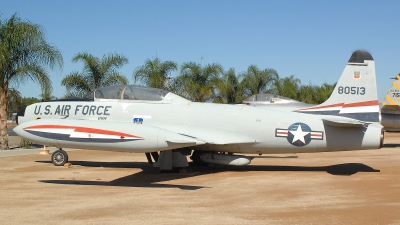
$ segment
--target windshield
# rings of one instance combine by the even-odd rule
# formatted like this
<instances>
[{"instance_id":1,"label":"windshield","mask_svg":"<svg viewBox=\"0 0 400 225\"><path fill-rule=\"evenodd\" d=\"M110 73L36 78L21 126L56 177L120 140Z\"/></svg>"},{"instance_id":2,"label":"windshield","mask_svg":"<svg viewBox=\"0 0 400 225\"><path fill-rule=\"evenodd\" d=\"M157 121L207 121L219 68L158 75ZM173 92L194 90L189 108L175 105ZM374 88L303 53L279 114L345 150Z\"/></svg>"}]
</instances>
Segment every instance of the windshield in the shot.
<instances>
[{"instance_id":1,"label":"windshield","mask_svg":"<svg viewBox=\"0 0 400 225\"><path fill-rule=\"evenodd\" d=\"M157 101L161 101L169 91L154 88L132 85L118 85L112 86L102 87L94 91L95 99L108 99L129 100L136 100Z\"/></svg>"}]
</instances>

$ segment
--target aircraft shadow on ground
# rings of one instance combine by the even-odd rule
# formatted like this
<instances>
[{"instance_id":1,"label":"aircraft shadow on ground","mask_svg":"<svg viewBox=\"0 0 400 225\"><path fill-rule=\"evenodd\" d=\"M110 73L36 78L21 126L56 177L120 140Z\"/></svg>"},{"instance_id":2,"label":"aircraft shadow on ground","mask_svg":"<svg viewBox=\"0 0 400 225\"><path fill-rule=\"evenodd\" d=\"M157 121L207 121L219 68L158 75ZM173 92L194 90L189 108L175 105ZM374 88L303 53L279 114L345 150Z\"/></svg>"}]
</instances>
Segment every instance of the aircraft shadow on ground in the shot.
<instances>
[{"instance_id":1,"label":"aircraft shadow on ground","mask_svg":"<svg viewBox=\"0 0 400 225\"><path fill-rule=\"evenodd\" d=\"M298 158L298 156L276 156L271 155L267 156L250 156L253 158Z\"/></svg>"},{"instance_id":2,"label":"aircraft shadow on ground","mask_svg":"<svg viewBox=\"0 0 400 225\"><path fill-rule=\"evenodd\" d=\"M39 180L39 182L48 183L58 184L77 185L105 186L131 187L157 188L178 188L182 190L197 190L203 188L208 188L204 186L181 185L167 184L161 184L158 182L168 181L187 177L191 176L182 176L170 174L167 175L163 174L160 177L160 174L155 174L151 172L149 174L145 169L143 171L123 177L110 181L102 181L72 180Z\"/></svg>"},{"instance_id":3,"label":"aircraft shadow on ground","mask_svg":"<svg viewBox=\"0 0 400 225\"><path fill-rule=\"evenodd\" d=\"M111 186L132 187L163 188L178 188L184 190L195 190L203 188L210 188L203 186L177 185L169 184L158 184L161 182L174 180L210 174L222 172L232 172L265 171L273 171L280 172L284 171L301 172L326 172L332 175L350 176L359 172L379 172L381 171L361 163L349 163L326 166L315 167L299 166L291 166L271 165L261 166L257 165L239 166L224 166L200 167L192 165L188 167L186 173L162 173L156 168L146 162L104 162L82 161L72 161L71 164L76 166L93 167L118 168L138 168L142 170L141 172L133 174L110 181L96 181L74 180L40 180L40 182L58 184L81 185ZM49 161L35 161L41 163L52 163Z\"/></svg>"},{"instance_id":4,"label":"aircraft shadow on ground","mask_svg":"<svg viewBox=\"0 0 400 225\"><path fill-rule=\"evenodd\" d=\"M109 186L134 187L161 188L178 188L184 190L195 190L208 187L202 186L179 185L169 184L159 184L159 182L174 180L193 176L193 173L160 173L159 169L154 167L147 162L106 162L84 161L69 161L74 166L92 167L115 168L132 168L141 169L142 171L138 173L133 174L110 181L97 181L75 180L67 180L63 179L57 180L40 180L38 182L59 184L82 185ZM41 163L45 163L52 164L52 161L35 161Z\"/></svg>"},{"instance_id":5,"label":"aircraft shadow on ground","mask_svg":"<svg viewBox=\"0 0 400 225\"><path fill-rule=\"evenodd\" d=\"M395 148L400 147L400 144L394 143L386 143L388 144L384 144L383 147L386 148Z\"/></svg>"}]
</instances>

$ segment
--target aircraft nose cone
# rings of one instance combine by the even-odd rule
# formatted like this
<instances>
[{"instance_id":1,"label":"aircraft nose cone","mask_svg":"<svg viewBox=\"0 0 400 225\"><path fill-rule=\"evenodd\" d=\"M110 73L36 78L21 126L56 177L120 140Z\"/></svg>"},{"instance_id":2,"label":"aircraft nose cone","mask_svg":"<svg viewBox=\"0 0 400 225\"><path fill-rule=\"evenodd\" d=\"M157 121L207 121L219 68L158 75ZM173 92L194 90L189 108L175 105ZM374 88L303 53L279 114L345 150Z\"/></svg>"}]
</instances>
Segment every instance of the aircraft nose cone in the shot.
<instances>
[{"instance_id":1,"label":"aircraft nose cone","mask_svg":"<svg viewBox=\"0 0 400 225\"><path fill-rule=\"evenodd\" d=\"M23 129L23 126L21 125L17 125L19 126L16 126L13 130L17 135L22 137L25 132Z\"/></svg>"}]
</instances>

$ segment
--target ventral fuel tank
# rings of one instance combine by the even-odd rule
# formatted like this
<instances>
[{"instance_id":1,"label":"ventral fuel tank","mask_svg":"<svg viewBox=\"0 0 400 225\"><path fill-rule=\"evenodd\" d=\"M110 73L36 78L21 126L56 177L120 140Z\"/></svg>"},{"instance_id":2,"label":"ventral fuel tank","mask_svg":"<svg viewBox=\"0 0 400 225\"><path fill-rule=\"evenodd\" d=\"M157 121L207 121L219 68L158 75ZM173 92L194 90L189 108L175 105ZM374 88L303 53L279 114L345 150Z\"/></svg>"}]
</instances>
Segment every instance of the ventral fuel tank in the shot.
<instances>
[{"instance_id":1,"label":"ventral fuel tank","mask_svg":"<svg viewBox=\"0 0 400 225\"><path fill-rule=\"evenodd\" d=\"M241 166L248 165L254 157L250 157L238 155L219 154L217 153L205 153L200 155L201 160L207 163L219 164L226 165L230 165Z\"/></svg>"}]
</instances>

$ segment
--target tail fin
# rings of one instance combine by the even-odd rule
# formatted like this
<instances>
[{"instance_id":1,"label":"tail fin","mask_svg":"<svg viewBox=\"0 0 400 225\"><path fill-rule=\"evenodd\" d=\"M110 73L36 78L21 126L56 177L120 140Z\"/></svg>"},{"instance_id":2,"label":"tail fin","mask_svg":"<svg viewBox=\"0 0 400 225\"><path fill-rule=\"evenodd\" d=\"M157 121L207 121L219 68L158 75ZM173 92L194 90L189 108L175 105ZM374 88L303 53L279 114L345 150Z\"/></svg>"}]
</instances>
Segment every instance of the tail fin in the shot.
<instances>
[{"instance_id":1,"label":"tail fin","mask_svg":"<svg viewBox=\"0 0 400 225\"><path fill-rule=\"evenodd\" d=\"M382 109L381 107L382 113L396 114L400 114L400 74L398 74L392 84L392 85L389 90L385 97L385 98L382 102Z\"/></svg>"},{"instance_id":2,"label":"tail fin","mask_svg":"<svg viewBox=\"0 0 400 225\"><path fill-rule=\"evenodd\" d=\"M368 52L361 50L357 51L353 52L334 90L328 100L321 104L316 106L295 110L298 112L325 115L333 115L346 117L368 122L380 122L379 111L379 102L377 96L375 65L373 58Z\"/></svg>"},{"instance_id":3,"label":"tail fin","mask_svg":"<svg viewBox=\"0 0 400 225\"><path fill-rule=\"evenodd\" d=\"M398 75L397 75L393 82L384 99L382 102L381 113L381 123L384 127L384 130L389 131L400 131L400 74Z\"/></svg>"}]
</instances>

